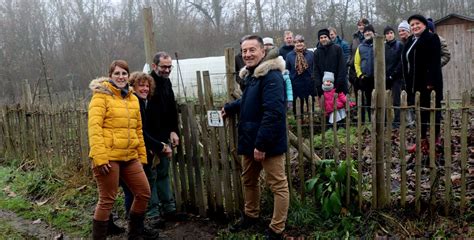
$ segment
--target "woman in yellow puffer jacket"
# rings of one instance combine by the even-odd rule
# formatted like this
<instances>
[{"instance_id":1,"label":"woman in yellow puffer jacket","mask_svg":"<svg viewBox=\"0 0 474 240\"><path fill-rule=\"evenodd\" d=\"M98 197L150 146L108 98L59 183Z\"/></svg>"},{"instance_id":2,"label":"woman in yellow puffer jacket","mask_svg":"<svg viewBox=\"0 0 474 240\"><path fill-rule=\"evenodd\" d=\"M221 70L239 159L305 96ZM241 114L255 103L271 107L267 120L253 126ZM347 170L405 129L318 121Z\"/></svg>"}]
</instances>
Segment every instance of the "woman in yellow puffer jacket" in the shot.
<instances>
[{"instance_id":1,"label":"woman in yellow puffer jacket","mask_svg":"<svg viewBox=\"0 0 474 240\"><path fill-rule=\"evenodd\" d=\"M143 235L144 216L150 196L150 188L142 166L147 160L142 128L139 102L128 83L129 71L128 64L122 60L117 60L112 62L109 69L109 78L99 78L92 81L89 86L93 93L89 108L88 129L90 149L89 157L92 159L94 176L98 185L99 200L95 209L93 224L93 239L106 239L109 216L116 198L119 184L119 178L125 182L134 195L134 201L130 210L129 227L129 239L139 238Z\"/></svg>"}]
</instances>

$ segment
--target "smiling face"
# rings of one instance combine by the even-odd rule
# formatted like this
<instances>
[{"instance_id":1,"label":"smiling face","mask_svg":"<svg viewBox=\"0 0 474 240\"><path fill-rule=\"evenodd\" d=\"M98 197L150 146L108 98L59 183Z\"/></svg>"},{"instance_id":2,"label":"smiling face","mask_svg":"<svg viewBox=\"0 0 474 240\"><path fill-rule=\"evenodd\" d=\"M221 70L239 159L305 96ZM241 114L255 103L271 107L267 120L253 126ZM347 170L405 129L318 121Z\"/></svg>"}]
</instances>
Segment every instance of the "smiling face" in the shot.
<instances>
[{"instance_id":1,"label":"smiling face","mask_svg":"<svg viewBox=\"0 0 474 240\"><path fill-rule=\"evenodd\" d=\"M111 79L115 84L118 88L123 88L127 85L128 81L129 73L124 69L118 66L116 66L113 71L111 75Z\"/></svg>"},{"instance_id":2,"label":"smiling face","mask_svg":"<svg viewBox=\"0 0 474 240\"><path fill-rule=\"evenodd\" d=\"M404 40L408 39L409 35L409 32L404 29L399 29L398 31L400 39L403 40Z\"/></svg>"},{"instance_id":3,"label":"smiling face","mask_svg":"<svg viewBox=\"0 0 474 240\"><path fill-rule=\"evenodd\" d=\"M171 57L160 57L160 60L158 64L152 64L152 67L156 74L161 77L166 78L168 78L171 72L173 67L172 65L172 61Z\"/></svg>"},{"instance_id":4,"label":"smiling face","mask_svg":"<svg viewBox=\"0 0 474 240\"><path fill-rule=\"evenodd\" d=\"M328 44L330 41L329 37L326 35L321 35L319 38L320 43L324 46Z\"/></svg>"},{"instance_id":5,"label":"smiling face","mask_svg":"<svg viewBox=\"0 0 474 240\"><path fill-rule=\"evenodd\" d=\"M333 41L335 41L337 36L336 32L331 30L330 33L330 39Z\"/></svg>"},{"instance_id":6,"label":"smiling face","mask_svg":"<svg viewBox=\"0 0 474 240\"><path fill-rule=\"evenodd\" d=\"M305 49L305 44L303 40L296 40L298 41L294 41L295 45L295 49L297 50L301 50Z\"/></svg>"},{"instance_id":7,"label":"smiling face","mask_svg":"<svg viewBox=\"0 0 474 240\"><path fill-rule=\"evenodd\" d=\"M265 50L261 43L256 39L248 39L250 40L245 40L243 41L241 46L242 52L242 57L244 61L244 62L248 68L252 68L258 65L265 55Z\"/></svg>"},{"instance_id":8,"label":"smiling face","mask_svg":"<svg viewBox=\"0 0 474 240\"><path fill-rule=\"evenodd\" d=\"M141 99L147 99L150 90L150 86L148 82L144 80L145 81L140 81L135 84L134 86L134 90Z\"/></svg>"},{"instance_id":9,"label":"smiling face","mask_svg":"<svg viewBox=\"0 0 474 240\"><path fill-rule=\"evenodd\" d=\"M371 31L365 31L364 34L364 38L367 40L372 39L374 37L374 33Z\"/></svg>"},{"instance_id":10,"label":"smiling face","mask_svg":"<svg viewBox=\"0 0 474 240\"><path fill-rule=\"evenodd\" d=\"M363 32L365 25L364 24L360 22L360 23L357 24L357 27L359 32Z\"/></svg>"},{"instance_id":11,"label":"smiling face","mask_svg":"<svg viewBox=\"0 0 474 240\"><path fill-rule=\"evenodd\" d=\"M410 24L411 32L417 37L421 36L421 35L426 28L426 25L422 22L417 19L412 19L409 24Z\"/></svg>"}]
</instances>

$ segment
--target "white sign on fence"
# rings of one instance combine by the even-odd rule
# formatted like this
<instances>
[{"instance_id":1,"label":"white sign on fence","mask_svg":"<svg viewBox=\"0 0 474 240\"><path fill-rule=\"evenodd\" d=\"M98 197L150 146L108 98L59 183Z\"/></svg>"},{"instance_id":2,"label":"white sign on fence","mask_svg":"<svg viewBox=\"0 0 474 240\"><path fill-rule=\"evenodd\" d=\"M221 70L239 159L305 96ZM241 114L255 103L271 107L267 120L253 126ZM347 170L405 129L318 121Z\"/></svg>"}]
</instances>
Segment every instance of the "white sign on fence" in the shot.
<instances>
[{"instance_id":1,"label":"white sign on fence","mask_svg":"<svg viewBox=\"0 0 474 240\"><path fill-rule=\"evenodd\" d=\"M211 111L207 111L208 125L211 127L222 127L224 126L224 122L220 111L214 110L209 110Z\"/></svg>"}]
</instances>

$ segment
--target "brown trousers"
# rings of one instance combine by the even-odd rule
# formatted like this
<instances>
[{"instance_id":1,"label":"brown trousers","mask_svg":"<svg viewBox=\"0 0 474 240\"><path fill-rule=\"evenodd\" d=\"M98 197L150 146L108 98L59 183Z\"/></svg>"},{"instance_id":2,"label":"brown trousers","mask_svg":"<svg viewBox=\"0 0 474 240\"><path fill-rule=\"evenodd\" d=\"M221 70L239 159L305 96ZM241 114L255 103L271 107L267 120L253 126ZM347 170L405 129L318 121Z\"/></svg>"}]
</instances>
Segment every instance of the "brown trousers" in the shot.
<instances>
[{"instance_id":1,"label":"brown trousers","mask_svg":"<svg viewBox=\"0 0 474 240\"><path fill-rule=\"evenodd\" d=\"M119 184L119 178L122 179L134 195L134 200L130 212L137 214L145 214L151 194L149 184L141 163L135 159L136 160L124 161L110 161L109 164L111 165L110 172L106 175L101 175L96 167L92 169L96 180L99 194L99 200L95 208L94 219L97 221L107 221L113 207L117 193Z\"/></svg>"},{"instance_id":2,"label":"brown trousers","mask_svg":"<svg viewBox=\"0 0 474 240\"><path fill-rule=\"evenodd\" d=\"M289 192L287 179L285 173L284 154L275 156L267 157L261 162L254 161L253 156L243 156L243 171L241 176L244 187L245 209L245 214L250 217L256 218L259 217L260 209L260 194L259 177L262 167L265 171L266 175L265 179L274 195L274 207L273 216L269 226L275 233L281 233L285 228L289 204Z\"/></svg>"}]
</instances>

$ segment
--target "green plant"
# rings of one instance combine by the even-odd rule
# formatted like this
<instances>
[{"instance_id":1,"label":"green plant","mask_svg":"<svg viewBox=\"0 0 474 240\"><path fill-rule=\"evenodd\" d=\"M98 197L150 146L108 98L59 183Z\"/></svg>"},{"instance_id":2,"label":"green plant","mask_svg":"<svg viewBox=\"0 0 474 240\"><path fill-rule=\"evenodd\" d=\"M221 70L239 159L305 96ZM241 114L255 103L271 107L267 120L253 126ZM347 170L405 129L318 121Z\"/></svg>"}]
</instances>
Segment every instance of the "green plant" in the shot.
<instances>
[{"instance_id":1,"label":"green plant","mask_svg":"<svg viewBox=\"0 0 474 240\"><path fill-rule=\"evenodd\" d=\"M332 128L327 130L326 130L324 134L325 138L325 142L322 142L322 134L316 134L313 140L314 146L315 148L320 149L324 147L329 148L331 148L335 146L334 141L334 132ZM339 128L336 133L338 142L338 144L344 144L346 143L346 129L344 128ZM351 127L347 129L350 133L349 144L351 146L356 144L357 138L356 139L357 128L353 127Z\"/></svg>"},{"instance_id":2,"label":"green plant","mask_svg":"<svg viewBox=\"0 0 474 240\"><path fill-rule=\"evenodd\" d=\"M306 181L306 190L311 191L314 189L316 195L316 199L320 199L319 206L321 207L321 211L324 218L329 218L331 215L340 213L343 207L347 209L353 209L354 206L344 206L342 201L345 197L347 187L350 187L350 198L355 199L357 195L357 189L354 183L356 182L357 176L357 171L354 165L354 161L350 162L349 168L352 186L347 186L346 183L348 167L346 161L342 161L337 165L333 159L319 161L317 168L318 170L313 178Z\"/></svg>"},{"instance_id":3,"label":"green plant","mask_svg":"<svg viewBox=\"0 0 474 240\"><path fill-rule=\"evenodd\" d=\"M306 201L301 201L300 197L296 195L291 197L287 220L289 226L302 227L311 227L315 222L319 222L320 218L314 205L314 202L307 198Z\"/></svg>"}]
</instances>

